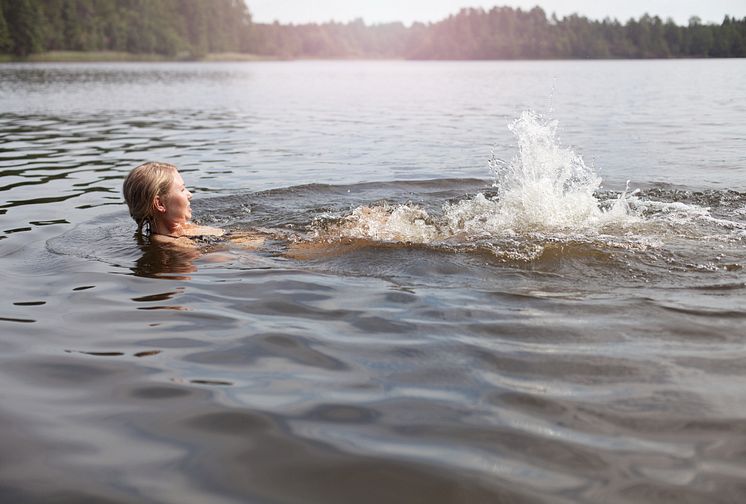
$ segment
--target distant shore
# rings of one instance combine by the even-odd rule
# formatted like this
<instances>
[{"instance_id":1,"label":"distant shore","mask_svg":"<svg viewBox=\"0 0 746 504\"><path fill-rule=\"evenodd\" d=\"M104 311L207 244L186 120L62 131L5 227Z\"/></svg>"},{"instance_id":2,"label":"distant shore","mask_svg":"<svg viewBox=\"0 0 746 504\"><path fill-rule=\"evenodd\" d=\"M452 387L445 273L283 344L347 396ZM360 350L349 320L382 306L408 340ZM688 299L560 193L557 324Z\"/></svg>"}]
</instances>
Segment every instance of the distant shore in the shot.
<instances>
[{"instance_id":1,"label":"distant shore","mask_svg":"<svg viewBox=\"0 0 746 504\"><path fill-rule=\"evenodd\" d=\"M181 61L217 62L240 61L262 61L277 60L278 58L245 53L226 52L222 53L212 53L197 57L187 54L170 56L159 54L144 54L110 51L50 51L46 52L36 53L23 57L6 54L0 54L0 63L23 62L158 62Z\"/></svg>"},{"instance_id":2,"label":"distant shore","mask_svg":"<svg viewBox=\"0 0 746 504\"><path fill-rule=\"evenodd\" d=\"M23 57L7 54L0 54L0 64L7 63L36 63L45 62L49 63L100 62L240 62L263 61L326 60L379 60L404 59L402 58L373 58L369 57L353 58L338 57L334 58L306 57L282 57L233 52L209 53L203 56L194 56L187 53L168 56L163 54L147 53L135 53L111 51L50 51L46 52L34 53ZM701 59L703 58L690 57L646 58L527 58L505 59L467 59L458 61L504 61L527 60L535 61L548 60L558 61L567 60L581 61L586 60L604 60L627 59L641 60L650 59ZM423 61L454 61L447 59L426 59ZM714 57L706 57L704 59L718 59Z\"/></svg>"}]
</instances>

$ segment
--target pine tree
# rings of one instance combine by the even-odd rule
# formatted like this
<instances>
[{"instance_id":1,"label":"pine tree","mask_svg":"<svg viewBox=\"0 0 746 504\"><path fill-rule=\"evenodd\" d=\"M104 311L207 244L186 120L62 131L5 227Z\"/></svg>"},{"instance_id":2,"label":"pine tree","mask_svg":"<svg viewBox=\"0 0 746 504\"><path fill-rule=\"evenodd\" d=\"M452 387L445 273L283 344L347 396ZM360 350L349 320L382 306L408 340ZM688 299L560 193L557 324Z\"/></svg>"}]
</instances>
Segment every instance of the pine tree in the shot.
<instances>
[{"instance_id":1,"label":"pine tree","mask_svg":"<svg viewBox=\"0 0 746 504\"><path fill-rule=\"evenodd\" d=\"M11 0L4 3L4 13L9 32L13 42L11 51L20 56L25 56L31 53L43 50L42 41L43 18L40 11L38 2L31 0Z\"/></svg>"},{"instance_id":2,"label":"pine tree","mask_svg":"<svg viewBox=\"0 0 746 504\"><path fill-rule=\"evenodd\" d=\"M5 17L4 12L4 1L0 1L0 54L11 50L13 46L13 42L11 36Z\"/></svg>"}]
</instances>

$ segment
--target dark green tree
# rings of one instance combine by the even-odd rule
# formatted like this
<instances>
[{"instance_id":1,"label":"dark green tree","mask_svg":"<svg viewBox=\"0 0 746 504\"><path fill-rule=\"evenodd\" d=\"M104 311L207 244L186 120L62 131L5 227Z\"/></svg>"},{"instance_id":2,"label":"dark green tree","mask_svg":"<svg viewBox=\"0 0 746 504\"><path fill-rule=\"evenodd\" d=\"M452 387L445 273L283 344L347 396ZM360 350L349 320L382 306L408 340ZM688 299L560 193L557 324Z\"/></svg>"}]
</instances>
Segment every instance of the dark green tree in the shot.
<instances>
[{"instance_id":1,"label":"dark green tree","mask_svg":"<svg viewBox=\"0 0 746 504\"><path fill-rule=\"evenodd\" d=\"M0 53L4 52L8 52L12 49L13 45L13 41L5 18L4 12L4 8L2 4L0 4Z\"/></svg>"},{"instance_id":2,"label":"dark green tree","mask_svg":"<svg viewBox=\"0 0 746 504\"><path fill-rule=\"evenodd\" d=\"M714 41L712 33L708 25L702 25L700 17L694 16L689 20L688 30L685 33L685 39L687 46L687 55L697 57L707 57L713 46Z\"/></svg>"},{"instance_id":3,"label":"dark green tree","mask_svg":"<svg viewBox=\"0 0 746 504\"><path fill-rule=\"evenodd\" d=\"M682 55L684 51L683 42L683 32L682 28L675 24L671 18L668 18L663 28L663 36L670 55L676 57Z\"/></svg>"},{"instance_id":4,"label":"dark green tree","mask_svg":"<svg viewBox=\"0 0 746 504\"><path fill-rule=\"evenodd\" d=\"M18 56L25 56L31 53L40 51L43 47L42 42L42 29L43 19L40 8L39 3L32 0L5 0L3 3L3 12L12 42L12 46L11 51Z\"/></svg>"}]
</instances>

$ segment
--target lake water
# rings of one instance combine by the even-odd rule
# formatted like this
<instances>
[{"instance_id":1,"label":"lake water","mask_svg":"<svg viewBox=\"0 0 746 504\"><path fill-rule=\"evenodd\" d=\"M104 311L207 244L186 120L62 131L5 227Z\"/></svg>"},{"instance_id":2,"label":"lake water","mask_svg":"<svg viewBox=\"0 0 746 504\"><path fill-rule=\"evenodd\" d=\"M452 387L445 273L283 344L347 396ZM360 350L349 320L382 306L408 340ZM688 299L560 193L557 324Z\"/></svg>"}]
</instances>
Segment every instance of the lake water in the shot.
<instances>
[{"instance_id":1,"label":"lake water","mask_svg":"<svg viewBox=\"0 0 746 504\"><path fill-rule=\"evenodd\" d=\"M746 489L746 60L689 61L493 62L280 62L205 64L7 64L0 66L0 364L0 502L295 503L742 502ZM121 182L130 169L148 159L177 164L194 194L194 216L201 223L264 234L267 242L255 252L230 244L205 249L201 255L158 248L137 237L121 197Z\"/></svg>"}]
</instances>

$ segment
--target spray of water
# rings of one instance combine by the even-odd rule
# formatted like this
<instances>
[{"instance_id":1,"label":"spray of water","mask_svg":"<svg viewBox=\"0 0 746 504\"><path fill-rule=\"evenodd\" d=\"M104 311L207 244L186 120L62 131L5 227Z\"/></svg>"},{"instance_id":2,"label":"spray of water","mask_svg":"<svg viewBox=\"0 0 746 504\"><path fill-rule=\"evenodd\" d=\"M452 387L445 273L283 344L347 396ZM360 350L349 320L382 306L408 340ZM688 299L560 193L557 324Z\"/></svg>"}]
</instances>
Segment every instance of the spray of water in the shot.
<instances>
[{"instance_id":1,"label":"spray of water","mask_svg":"<svg viewBox=\"0 0 746 504\"><path fill-rule=\"evenodd\" d=\"M508 126L518 142L518 152L510 162L501 161L493 152L489 165L498 192L496 196L486 196L480 193L471 198L444 205L442 216L432 217L424 209L411 205L360 206L334 228L333 234L344 237L419 243L431 243L435 241L473 240L483 238L507 238L518 235L535 234L586 234L594 232L609 224L626 224L638 218L630 208L631 197L626 190L614 202L601 204L595 195L601 184L601 179L572 149L561 145L557 137L557 122L545 119L532 111L527 111Z\"/></svg>"},{"instance_id":2,"label":"spray of water","mask_svg":"<svg viewBox=\"0 0 746 504\"><path fill-rule=\"evenodd\" d=\"M493 156L489 164L495 179L494 185L499 189L498 215L503 222L522 229L561 228L574 227L595 221L600 212L594 193L600 186L601 180L584 162L582 158L570 149L560 145L556 135L557 121L545 121L533 112L523 112L520 117L509 126L518 141L518 154L508 163L501 162Z\"/></svg>"},{"instance_id":3,"label":"spray of water","mask_svg":"<svg viewBox=\"0 0 746 504\"><path fill-rule=\"evenodd\" d=\"M378 206L362 206L355 209L339 226L336 231L340 235L348 238L369 239L377 241L424 243L436 241L441 237L441 233L426 211L416 206L410 205L382 205Z\"/></svg>"},{"instance_id":4,"label":"spray of water","mask_svg":"<svg viewBox=\"0 0 746 504\"><path fill-rule=\"evenodd\" d=\"M526 111L508 127L518 141L518 154L509 162L502 161L493 154L489 162L490 169L495 178L494 185L498 190L498 196L490 200L481 195L471 200L462 201L445 210L452 228L462 227L468 230L480 229L487 233L562 231L583 231L594 230L609 223L626 221L631 217L626 190L613 204L603 209L595 195L601 184L601 180L593 170L585 164L581 156L561 145L557 137L557 122L546 120L532 111Z\"/></svg>"}]
</instances>

